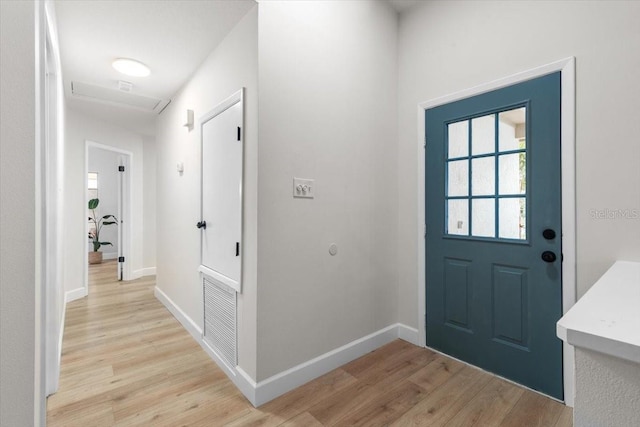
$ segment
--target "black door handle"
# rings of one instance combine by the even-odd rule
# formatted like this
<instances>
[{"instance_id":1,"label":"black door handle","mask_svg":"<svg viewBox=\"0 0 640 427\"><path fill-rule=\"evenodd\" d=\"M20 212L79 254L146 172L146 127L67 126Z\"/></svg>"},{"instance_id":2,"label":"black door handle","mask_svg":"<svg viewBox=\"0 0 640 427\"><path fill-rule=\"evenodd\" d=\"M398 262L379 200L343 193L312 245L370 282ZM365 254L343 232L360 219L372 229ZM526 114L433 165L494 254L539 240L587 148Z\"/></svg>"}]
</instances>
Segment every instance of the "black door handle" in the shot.
<instances>
[{"instance_id":1,"label":"black door handle","mask_svg":"<svg viewBox=\"0 0 640 427\"><path fill-rule=\"evenodd\" d=\"M543 237L548 240L553 240L556 236L556 232L552 229L548 229L550 228L543 230Z\"/></svg>"},{"instance_id":2,"label":"black door handle","mask_svg":"<svg viewBox=\"0 0 640 427\"><path fill-rule=\"evenodd\" d=\"M551 251L544 251L541 255L542 260L548 263L551 263L556 261L557 257L555 253Z\"/></svg>"},{"instance_id":3,"label":"black door handle","mask_svg":"<svg viewBox=\"0 0 640 427\"><path fill-rule=\"evenodd\" d=\"M206 229L206 221L201 221L196 224L196 225L198 229Z\"/></svg>"}]
</instances>

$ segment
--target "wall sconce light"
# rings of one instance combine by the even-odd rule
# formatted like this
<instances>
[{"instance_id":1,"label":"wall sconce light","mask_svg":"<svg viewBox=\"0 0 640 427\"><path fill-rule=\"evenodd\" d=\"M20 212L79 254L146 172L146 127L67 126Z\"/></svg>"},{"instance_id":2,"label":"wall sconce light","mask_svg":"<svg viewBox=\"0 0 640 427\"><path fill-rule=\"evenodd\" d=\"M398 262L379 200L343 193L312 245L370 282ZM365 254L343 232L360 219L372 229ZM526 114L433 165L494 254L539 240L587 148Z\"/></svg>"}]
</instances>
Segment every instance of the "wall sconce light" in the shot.
<instances>
[{"instance_id":1,"label":"wall sconce light","mask_svg":"<svg viewBox=\"0 0 640 427\"><path fill-rule=\"evenodd\" d=\"M194 112L195 111L187 109L189 110L186 110L186 121L183 126L188 128L189 132L193 129L194 125Z\"/></svg>"}]
</instances>

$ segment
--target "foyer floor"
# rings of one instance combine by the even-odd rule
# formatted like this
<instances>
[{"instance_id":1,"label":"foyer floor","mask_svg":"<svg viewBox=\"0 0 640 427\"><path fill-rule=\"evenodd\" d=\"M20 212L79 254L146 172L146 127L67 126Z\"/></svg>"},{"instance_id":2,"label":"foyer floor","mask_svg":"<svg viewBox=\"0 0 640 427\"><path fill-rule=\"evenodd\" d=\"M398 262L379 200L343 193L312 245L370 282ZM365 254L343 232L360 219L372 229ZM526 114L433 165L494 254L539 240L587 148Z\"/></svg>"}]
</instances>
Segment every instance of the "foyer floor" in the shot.
<instances>
[{"instance_id":1,"label":"foyer floor","mask_svg":"<svg viewBox=\"0 0 640 427\"><path fill-rule=\"evenodd\" d=\"M48 426L83 427L106 426L427 426L572 426L571 408L446 357L398 340L335 370L257 409L248 402L200 347L153 295L155 278L151 276L129 282L117 282L115 262L106 262L90 269L90 291L88 297L67 305L59 392L48 398L47 421Z\"/></svg>"}]
</instances>

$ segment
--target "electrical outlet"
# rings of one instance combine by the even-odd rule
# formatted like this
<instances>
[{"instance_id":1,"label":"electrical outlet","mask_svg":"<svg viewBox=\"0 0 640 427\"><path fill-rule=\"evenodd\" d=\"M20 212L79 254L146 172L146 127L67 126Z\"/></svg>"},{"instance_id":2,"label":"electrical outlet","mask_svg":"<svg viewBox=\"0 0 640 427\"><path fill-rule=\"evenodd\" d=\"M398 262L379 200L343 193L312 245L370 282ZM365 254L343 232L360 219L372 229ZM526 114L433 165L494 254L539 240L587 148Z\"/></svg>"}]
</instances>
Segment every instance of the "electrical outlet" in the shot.
<instances>
[{"instance_id":1,"label":"electrical outlet","mask_svg":"<svg viewBox=\"0 0 640 427\"><path fill-rule=\"evenodd\" d=\"M309 179L295 178L294 176L293 183L293 198L314 198L315 190L315 184L313 179Z\"/></svg>"}]
</instances>

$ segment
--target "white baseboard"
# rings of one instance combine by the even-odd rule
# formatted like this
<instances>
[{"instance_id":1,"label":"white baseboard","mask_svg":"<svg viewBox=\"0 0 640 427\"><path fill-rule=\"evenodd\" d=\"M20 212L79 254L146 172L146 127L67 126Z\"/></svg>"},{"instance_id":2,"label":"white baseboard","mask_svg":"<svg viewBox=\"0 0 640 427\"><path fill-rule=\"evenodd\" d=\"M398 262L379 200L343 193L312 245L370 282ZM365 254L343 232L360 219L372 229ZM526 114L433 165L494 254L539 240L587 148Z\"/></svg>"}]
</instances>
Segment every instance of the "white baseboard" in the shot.
<instances>
[{"instance_id":1,"label":"white baseboard","mask_svg":"<svg viewBox=\"0 0 640 427\"><path fill-rule=\"evenodd\" d=\"M200 343L202 340L202 329L185 313L162 291L156 286L154 289L154 296L163 304L191 335L194 339Z\"/></svg>"},{"instance_id":2,"label":"white baseboard","mask_svg":"<svg viewBox=\"0 0 640 427\"><path fill-rule=\"evenodd\" d=\"M85 287L81 287L70 291L65 292L65 306L66 308L66 303L82 298L88 295L87 289Z\"/></svg>"},{"instance_id":3,"label":"white baseboard","mask_svg":"<svg viewBox=\"0 0 640 427\"><path fill-rule=\"evenodd\" d=\"M414 344L418 342L418 330L399 323L391 325L289 369L257 383L241 367L237 366L233 369L227 366L215 351L202 340L202 330L163 292L155 286L154 294L165 306L209 355L250 402L256 407L260 406L308 382L399 338Z\"/></svg>"},{"instance_id":4,"label":"white baseboard","mask_svg":"<svg viewBox=\"0 0 640 427\"><path fill-rule=\"evenodd\" d=\"M141 278L145 276L155 275L156 273L156 267L149 267L140 269L133 271L131 280L133 280Z\"/></svg>"},{"instance_id":5,"label":"white baseboard","mask_svg":"<svg viewBox=\"0 0 640 427\"><path fill-rule=\"evenodd\" d=\"M419 333L418 329L410 327L400 323L398 323L398 338L399 338L417 346L419 346Z\"/></svg>"},{"instance_id":6,"label":"white baseboard","mask_svg":"<svg viewBox=\"0 0 640 427\"><path fill-rule=\"evenodd\" d=\"M142 276L147 276L156 275L156 267L148 267L142 269Z\"/></svg>"},{"instance_id":7,"label":"white baseboard","mask_svg":"<svg viewBox=\"0 0 640 427\"><path fill-rule=\"evenodd\" d=\"M116 252L111 252L109 253L103 252L103 260L108 260L117 259L118 257L118 253Z\"/></svg>"},{"instance_id":8,"label":"white baseboard","mask_svg":"<svg viewBox=\"0 0 640 427\"><path fill-rule=\"evenodd\" d=\"M398 338L398 324L394 324L317 357L273 376L257 383L254 406L259 406L322 375L327 373L380 347Z\"/></svg>"},{"instance_id":9,"label":"white baseboard","mask_svg":"<svg viewBox=\"0 0 640 427\"><path fill-rule=\"evenodd\" d=\"M62 315L60 323L60 328L58 340L58 351L56 355L57 358L56 363L57 368L56 372L57 376L55 383L53 385L53 389L50 394L56 392L59 387L59 382L61 362L63 345L64 330L65 326L66 312L67 302L65 297L65 301L63 303Z\"/></svg>"},{"instance_id":10,"label":"white baseboard","mask_svg":"<svg viewBox=\"0 0 640 427\"><path fill-rule=\"evenodd\" d=\"M60 372L62 349L66 312L66 297L62 304L62 312L58 334L58 345L55 360L52 365L47 366L47 371L46 373L47 377L45 395L47 397L53 394L58 390L59 386Z\"/></svg>"},{"instance_id":11,"label":"white baseboard","mask_svg":"<svg viewBox=\"0 0 640 427\"><path fill-rule=\"evenodd\" d=\"M228 367L221 357L210 347L204 342L202 334L202 329L196 325L194 321L185 313L161 290L156 286L154 289L154 295L172 314L190 334L194 339L203 349L216 363L243 394L252 404L256 405L255 390L256 392L256 382L239 367L235 367L235 370Z\"/></svg>"}]
</instances>

